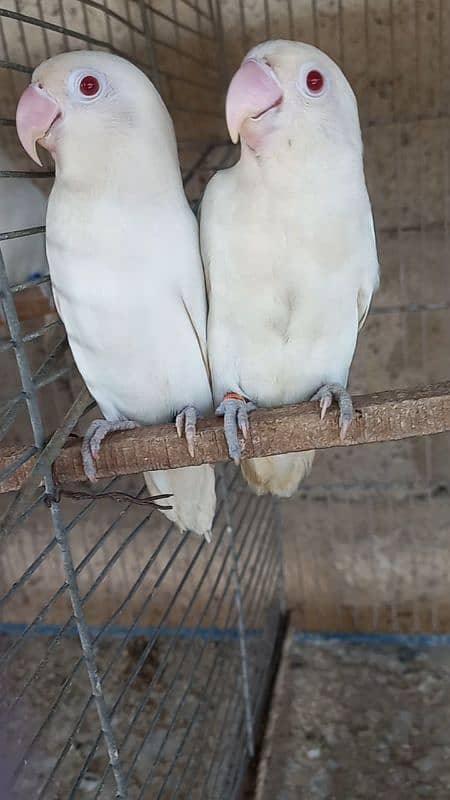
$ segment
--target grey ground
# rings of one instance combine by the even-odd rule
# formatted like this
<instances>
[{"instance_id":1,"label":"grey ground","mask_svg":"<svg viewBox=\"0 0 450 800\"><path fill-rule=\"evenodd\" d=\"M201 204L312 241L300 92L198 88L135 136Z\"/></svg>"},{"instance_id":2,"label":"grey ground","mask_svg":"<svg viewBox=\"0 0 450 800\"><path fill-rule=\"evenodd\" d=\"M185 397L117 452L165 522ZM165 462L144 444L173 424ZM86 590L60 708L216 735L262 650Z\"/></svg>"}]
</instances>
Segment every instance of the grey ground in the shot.
<instances>
[{"instance_id":1,"label":"grey ground","mask_svg":"<svg viewBox=\"0 0 450 800\"><path fill-rule=\"evenodd\" d=\"M281 694L273 710L276 717L275 726L270 735L271 754L264 766L266 778L258 800L415 800L419 798L446 800L450 795L450 745L448 734L450 723L450 648L442 647L417 650L404 647L372 647L338 643L314 644L294 641L289 649Z\"/></svg>"},{"instance_id":2,"label":"grey ground","mask_svg":"<svg viewBox=\"0 0 450 800\"><path fill-rule=\"evenodd\" d=\"M202 800L206 797L227 797L227 786L234 773L231 742L235 742L240 735L239 718L228 713L238 691L238 647L236 642L207 642L168 638L160 641L153 647L138 675L118 705L112 725L121 743L121 758L126 772L130 769L128 788L130 800L173 800ZM48 640L34 637L20 652L2 680L0 702L0 800L66 800L70 797L82 800L98 797L102 800L112 800L116 793L110 770L103 786L102 779L108 763L104 745L100 745L85 764L100 730L93 703L80 722L79 718L90 694L85 668L74 669L80 654L78 640L66 638L53 648L49 661L42 669L41 679L32 683L24 701L11 710L35 662L47 656ZM147 642L140 637L129 642L104 684L107 702L112 706L128 680ZM101 672L106 668L118 644L111 640L97 647L97 659ZM35 747L21 764L21 773L13 789L5 788L15 768L41 726L42 731ZM0 652L4 652L13 642L4 635L0 640ZM213 675L206 695L204 677L207 672ZM136 713L138 718L127 736L127 728ZM57 707L47 720L48 711L59 697ZM66 678L73 670L73 676L66 685Z\"/></svg>"}]
</instances>

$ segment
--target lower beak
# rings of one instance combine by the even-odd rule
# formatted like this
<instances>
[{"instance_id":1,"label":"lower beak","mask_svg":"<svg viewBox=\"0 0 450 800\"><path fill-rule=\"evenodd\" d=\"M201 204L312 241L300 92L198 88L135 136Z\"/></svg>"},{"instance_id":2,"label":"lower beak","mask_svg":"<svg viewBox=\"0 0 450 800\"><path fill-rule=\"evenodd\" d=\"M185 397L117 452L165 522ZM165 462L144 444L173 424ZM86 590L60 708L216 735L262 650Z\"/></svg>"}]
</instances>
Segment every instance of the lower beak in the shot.
<instances>
[{"instance_id":1,"label":"lower beak","mask_svg":"<svg viewBox=\"0 0 450 800\"><path fill-rule=\"evenodd\" d=\"M253 59L247 59L241 66L233 77L228 90L226 101L226 117L228 129L233 143L237 143L242 125L247 118L251 117L255 119L263 115L267 111L281 103L283 96L281 86L273 70L264 62Z\"/></svg>"},{"instance_id":2,"label":"lower beak","mask_svg":"<svg viewBox=\"0 0 450 800\"><path fill-rule=\"evenodd\" d=\"M17 107L16 116L16 126L19 139L26 152L41 167L42 163L37 153L36 144L46 135L53 123L60 114L61 110L58 104L46 91L35 84L30 84L22 94Z\"/></svg>"}]
</instances>

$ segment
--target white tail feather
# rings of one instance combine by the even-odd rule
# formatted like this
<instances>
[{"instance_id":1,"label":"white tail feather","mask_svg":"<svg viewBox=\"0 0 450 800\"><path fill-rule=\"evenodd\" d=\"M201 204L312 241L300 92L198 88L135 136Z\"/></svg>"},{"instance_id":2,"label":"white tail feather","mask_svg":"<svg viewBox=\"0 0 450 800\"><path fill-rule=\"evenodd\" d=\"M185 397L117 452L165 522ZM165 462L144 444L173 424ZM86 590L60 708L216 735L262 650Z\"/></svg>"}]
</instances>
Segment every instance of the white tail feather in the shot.
<instances>
[{"instance_id":1,"label":"white tail feather","mask_svg":"<svg viewBox=\"0 0 450 800\"><path fill-rule=\"evenodd\" d=\"M204 465L161 471L155 471L143 473L150 495L170 493L174 496L166 502L174 507L171 511L162 511L167 518L176 524L182 532L190 530L210 540L216 504L214 469L208 465Z\"/></svg>"},{"instance_id":2,"label":"white tail feather","mask_svg":"<svg viewBox=\"0 0 450 800\"><path fill-rule=\"evenodd\" d=\"M301 482L310 472L314 457L314 450L305 452L244 460L241 464L241 470L248 484L259 495L270 493L282 497L289 497L293 495Z\"/></svg>"}]
</instances>

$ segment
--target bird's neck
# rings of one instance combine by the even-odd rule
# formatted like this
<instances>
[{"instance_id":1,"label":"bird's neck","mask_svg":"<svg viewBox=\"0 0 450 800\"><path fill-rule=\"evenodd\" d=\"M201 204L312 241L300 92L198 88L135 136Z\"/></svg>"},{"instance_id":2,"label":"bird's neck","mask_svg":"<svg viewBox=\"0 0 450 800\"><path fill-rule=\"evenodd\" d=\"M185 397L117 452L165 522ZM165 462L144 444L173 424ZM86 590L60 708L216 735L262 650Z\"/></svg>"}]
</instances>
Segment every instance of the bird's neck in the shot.
<instances>
[{"instance_id":1,"label":"bird's neck","mask_svg":"<svg viewBox=\"0 0 450 800\"><path fill-rule=\"evenodd\" d=\"M363 176L363 164L361 154L357 148L329 146L325 143L318 147L314 142L292 142L290 146L275 147L256 153L243 143L241 150L241 156L238 167L244 181L264 187L275 195L297 186L301 191L308 187L312 190L316 187L322 187L325 181L332 193L337 185L342 193L346 185L350 190L353 183L359 185Z\"/></svg>"},{"instance_id":2,"label":"bird's neck","mask_svg":"<svg viewBox=\"0 0 450 800\"><path fill-rule=\"evenodd\" d=\"M135 201L145 197L147 201L153 196L157 197L180 193L182 182L177 154L166 145L162 147L141 137L128 137L125 141L118 135L103 141L101 147L83 147L80 143L67 141L56 153L55 162L56 181L80 193L117 192L124 198L130 196Z\"/></svg>"}]
</instances>

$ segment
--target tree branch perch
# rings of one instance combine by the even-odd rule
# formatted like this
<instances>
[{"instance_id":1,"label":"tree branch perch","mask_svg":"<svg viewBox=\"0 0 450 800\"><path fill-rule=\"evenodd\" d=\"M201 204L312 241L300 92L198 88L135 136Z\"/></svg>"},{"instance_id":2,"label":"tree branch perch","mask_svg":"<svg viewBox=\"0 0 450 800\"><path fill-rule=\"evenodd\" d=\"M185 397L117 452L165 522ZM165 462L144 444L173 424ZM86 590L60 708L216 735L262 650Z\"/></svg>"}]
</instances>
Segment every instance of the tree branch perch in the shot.
<instances>
[{"instance_id":1,"label":"tree branch perch","mask_svg":"<svg viewBox=\"0 0 450 800\"><path fill-rule=\"evenodd\" d=\"M304 403L280 408L259 410L251 414L249 437L246 444L244 458L265 456L316 449L364 444L435 434L450 430L450 381L420 389L383 392L354 398L355 418L343 443L339 437L337 408L332 407L323 421L319 420L318 403ZM143 471L175 468L206 463L225 462L229 460L223 432L223 420L217 417L199 421L195 457L191 460L184 439L178 439L174 424L159 425L111 434L103 444L97 464L98 477L102 478L139 473ZM54 464L54 474L58 484L86 480L82 465L79 441L71 441L60 453ZM0 482L0 493L18 490L33 469L34 456ZM11 469L15 463L28 449L0 448L0 471Z\"/></svg>"}]
</instances>

